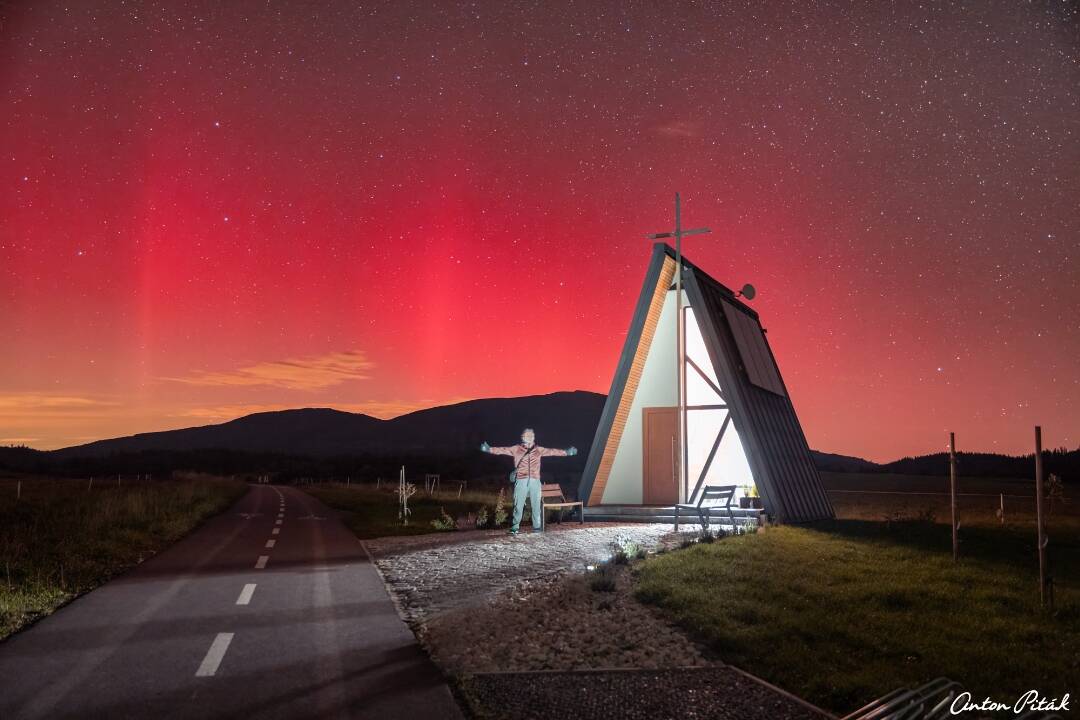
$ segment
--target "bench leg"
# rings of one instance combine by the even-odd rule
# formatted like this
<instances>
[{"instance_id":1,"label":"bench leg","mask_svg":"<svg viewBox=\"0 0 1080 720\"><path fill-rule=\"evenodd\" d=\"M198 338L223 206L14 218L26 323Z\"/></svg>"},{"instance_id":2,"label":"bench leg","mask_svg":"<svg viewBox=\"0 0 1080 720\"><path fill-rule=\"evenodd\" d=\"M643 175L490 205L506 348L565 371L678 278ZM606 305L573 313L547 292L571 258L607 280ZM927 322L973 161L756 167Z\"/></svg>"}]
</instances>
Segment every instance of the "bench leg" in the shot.
<instances>
[{"instance_id":1,"label":"bench leg","mask_svg":"<svg viewBox=\"0 0 1080 720\"><path fill-rule=\"evenodd\" d=\"M677 504L675 507L675 516L674 531L678 533L679 527L679 508Z\"/></svg>"},{"instance_id":2,"label":"bench leg","mask_svg":"<svg viewBox=\"0 0 1080 720\"><path fill-rule=\"evenodd\" d=\"M584 508L583 503L579 505L579 510L580 524L583 525L584 523Z\"/></svg>"}]
</instances>

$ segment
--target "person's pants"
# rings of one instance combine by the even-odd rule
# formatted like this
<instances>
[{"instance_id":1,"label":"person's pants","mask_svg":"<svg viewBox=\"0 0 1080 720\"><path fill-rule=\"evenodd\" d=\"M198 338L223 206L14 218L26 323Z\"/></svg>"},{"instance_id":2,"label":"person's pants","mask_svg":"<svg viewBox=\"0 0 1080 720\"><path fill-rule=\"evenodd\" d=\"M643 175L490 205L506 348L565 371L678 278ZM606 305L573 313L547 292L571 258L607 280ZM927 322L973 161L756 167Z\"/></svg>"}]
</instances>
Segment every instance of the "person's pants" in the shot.
<instances>
[{"instance_id":1,"label":"person's pants","mask_svg":"<svg viewBox=\"0 0 1080 720\"><path fill-rule=\"evenodd\" d=\"M538 478L518 479L514 485L514 504L512 530L518 531L527 496L530 500L530 507L534 532L542 529L541 483Z\"/></svg>"}]
</instances>

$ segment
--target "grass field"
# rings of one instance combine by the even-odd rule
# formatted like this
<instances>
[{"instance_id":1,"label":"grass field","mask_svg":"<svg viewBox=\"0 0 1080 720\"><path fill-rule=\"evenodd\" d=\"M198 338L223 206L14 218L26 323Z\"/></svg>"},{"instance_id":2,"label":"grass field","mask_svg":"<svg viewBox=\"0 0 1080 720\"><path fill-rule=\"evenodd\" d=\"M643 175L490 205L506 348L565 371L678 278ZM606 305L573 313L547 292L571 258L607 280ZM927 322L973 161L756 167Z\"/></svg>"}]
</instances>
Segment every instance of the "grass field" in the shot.
<instances>
[{"instance_id":1,"label":"grass field","mask_svg":"<svg viewBox=\"0 0 1080 720\"><path fill-rule=\"evenodd\" d=\"M438 491L430 495L421 488L409 499L410 517L407 526L398 518L396 484L385 484L379 489L369 484L344 485L337 483L302 486L304 490L325 504L346 513L345 522L360 539L397 535L412 535L436 532L431 523L442 515L443 509L451 518L474 515L483 507L491 507L496 501L497 493L472 491L463 491L459 499L457 490ZM508 513L512 502L508 491L505 499Z\"/></svg>"},{"instance_id":2,"label":"grass field","mask_svg":"<svg viewBox=\"0 0 1080 720\"><path fill-rule=\"evenodd\" d=\"M637 597L656 606L719 653L723 659L832 711L847 712L893 689L946 676L963 683L978 698L1013 699L1033 688L1054 697L1080 688L1080 517L1058 515L1051 518L1049 558L1056 589L1056 612L1039 610L1034 525L1019 519L1001 526L992 514L982 517L968 508L968 523L961 528L961 562L952 563L949 525L916 520L840 520L808 526L773 527L755 535L733 537L648 559L636 567ZM879 509L895 518L907 514L881 499Z\"/></svg>"},{"instance_id":3,"label":"grass field","mask_svg":"<svg viewBox=\"0 0 1080 720\"><path fill-rule=\"evenodd\" d=\"M949 522L950 502L947 477L886 474L823 473L821 477L839 518L881 520L893 516L933 515L938 522ZM966 478L961 476L958 480L958 505L961 524L998 522L998 508L1004 503L1006 523L1033 523L1035 514L1034 481L1029 479ZM1078 515L1080 507L1074 498L1053 506L1047 503L1047 511L1057 515Z\"/></svg>"},{"instance_id":4,"label":"grass field","mask_svg":"<svg viewBox=\"0 0 1080 720\"><path fill-rule=\"evenodd\" d=\"M71 598L93 588L169 545L208 517L224 510L247 491L243 482L204 478L181 481L130 482L120 486L100 481L90 490L86 480L43 478L23 478L19 497L18 479L0 479L0 639L53 610Z\"/></svg>"}]
</instances>

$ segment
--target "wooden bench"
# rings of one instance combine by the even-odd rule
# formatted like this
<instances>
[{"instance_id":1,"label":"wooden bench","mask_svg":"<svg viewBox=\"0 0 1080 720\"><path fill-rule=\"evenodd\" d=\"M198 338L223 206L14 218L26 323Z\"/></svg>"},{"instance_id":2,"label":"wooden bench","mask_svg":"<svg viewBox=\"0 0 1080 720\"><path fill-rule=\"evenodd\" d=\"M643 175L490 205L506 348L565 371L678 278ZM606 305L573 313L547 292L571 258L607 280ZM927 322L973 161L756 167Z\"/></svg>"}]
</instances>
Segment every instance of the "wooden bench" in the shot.
<instances>
[{"instance_id":1,"label":"wooden bench","mask_svg":"<svg viewBox=\"0 0 1080 720\"><path fill-rule=\"evenodd\" d=\"M703 527L708 528L713 509L718 509L726 513L732 524L733 531L735 527L735 517L731 510L731 505L737 486L733 485L726 486L705 486L702 490L697 504L675 504L675 531L679 530L679 523L680 511L696 513Z\"/></svg>"},{"instance_id":2,"label":"wooden bench","mask_svg":"<svg viewBox=\"0 0 1080 720\"><path fill-rule=\"evenodd\" d=\"M584 524L583 503L579 501L567 501L559 484L555 483L541 484L541 528L546 527L546 511L550 508L578 507L580 515L580 523ZM558 521L561 523L561 514Z\"/></svg>"}]
</instances>

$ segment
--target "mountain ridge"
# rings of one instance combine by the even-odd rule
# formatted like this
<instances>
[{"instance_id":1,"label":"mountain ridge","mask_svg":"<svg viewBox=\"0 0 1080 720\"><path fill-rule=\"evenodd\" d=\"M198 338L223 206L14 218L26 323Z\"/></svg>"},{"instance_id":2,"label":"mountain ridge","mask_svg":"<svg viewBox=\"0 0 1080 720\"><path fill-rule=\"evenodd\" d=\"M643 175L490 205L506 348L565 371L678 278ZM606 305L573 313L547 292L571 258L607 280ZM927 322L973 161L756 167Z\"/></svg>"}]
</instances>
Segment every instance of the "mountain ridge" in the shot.
<instances>
[{"instance_id":1,"label":"mountain ridge","mask_svg":"<svg viewBox=\"0 0 1080 720\"><path fill-rule=\"evenodd\" d=\"M471 450L485 440L500 444L514 443L523 426L536 426L539 443L560 447L572 444L584 449L590 446L607 396L581 390L508 398L485 398L419 410L388 419L329 408L302 408L254 413L220 423L124 436L48 451L56 457L86 457L147 450L191 450L219 448L253 452L278 451L317 456L425 452L439 455Z\"/></svg>"},{"instance_id":2,"label":"mountain ridge","mask_svg":"<svg viewBox=\"0 0 1080 720\"><path fill-rule=\"evenodd\" d=\"M215 451L241 453L274 453L321 458L349 456L395 457L400 456L464 457L471 455L483 440L501 445L516 443L521 427L535 427L540 444L559 448L574 445L582 452L570 465L580 469L591 445L607 397L603 394L578 390L517 397L484 398L418 410L388 419L325 407L300 408L254 413L220 423L112 438L50 451L38 451L25 448L0 448L0 465L6 456L31 455L63 461L85 458L106 459L113 456L151 451L182 452ZM882 464L855 456L811 450L817 468L824 472L935 475L946 473L947 454L941 453L906 457ZM960 473L967 476L1032 477L1034 468L1033 455L1011 456L988 453L958 453ZM1061 448L1045 451L1046 472L1062 474L1067 480L1080 474L1080 451Z\"/></svg>"}]
</instances>

